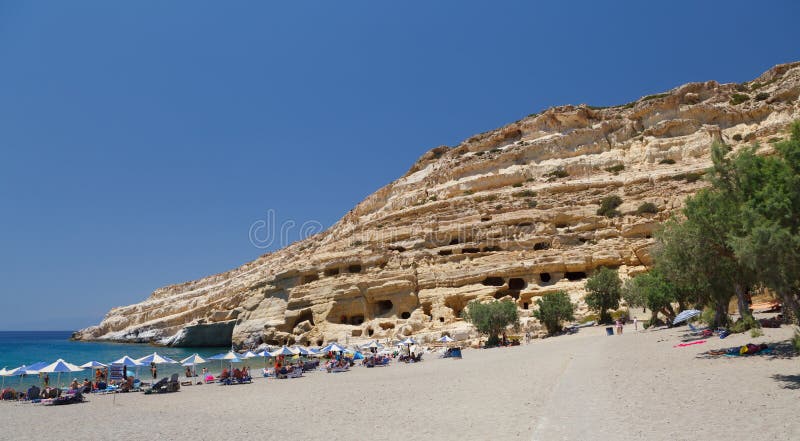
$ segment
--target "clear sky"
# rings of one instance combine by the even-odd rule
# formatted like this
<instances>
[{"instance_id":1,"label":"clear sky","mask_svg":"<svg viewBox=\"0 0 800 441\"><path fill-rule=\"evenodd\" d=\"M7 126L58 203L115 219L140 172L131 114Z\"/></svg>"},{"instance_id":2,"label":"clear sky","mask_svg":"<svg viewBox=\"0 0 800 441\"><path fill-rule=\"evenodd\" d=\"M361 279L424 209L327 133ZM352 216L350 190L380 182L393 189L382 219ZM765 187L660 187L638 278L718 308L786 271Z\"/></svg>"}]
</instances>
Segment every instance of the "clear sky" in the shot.
<instances>
[{"instance_id":1,"label":"clear sky","mask_svg":"<svg viewBox=\"0 0 800 441\"><path fill-rule=\"evenodd\" d=\"M609 105L623 103L691 81L748 81L775 64L800 60L800 1L617 1L610 5L595 1L293 1L273 2L135 1L4 1L0 4L0 329L73 329L97 323L110 307L142 301L154 288L228 270L265 252L249 241L249 227L274 208L278 222L316 220L327 228L367 195L403 174L422 153L440 144L455 145L467 137L559 104Z\"/></svg>"}]
</instances>

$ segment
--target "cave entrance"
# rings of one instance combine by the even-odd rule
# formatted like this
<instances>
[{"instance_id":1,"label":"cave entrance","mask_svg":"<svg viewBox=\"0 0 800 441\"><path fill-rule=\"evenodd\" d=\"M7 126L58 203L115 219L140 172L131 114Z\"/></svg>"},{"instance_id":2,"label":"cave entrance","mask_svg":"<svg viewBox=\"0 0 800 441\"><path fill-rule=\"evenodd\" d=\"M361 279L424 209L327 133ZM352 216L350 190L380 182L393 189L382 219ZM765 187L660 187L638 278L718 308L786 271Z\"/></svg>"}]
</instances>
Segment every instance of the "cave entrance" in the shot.
<instances>
[{"instance_id":1,"label":"cave entrance","mask_svg":"<svg viewBox=\"0 0 800 441\"><path fill-rule=\"evenodd\" d=\"M443 317L439 317L439 321L442 323L446 322L445 321L445 318Z\"/></svg>"},{"instance_id":2,"label":"cave entrance","mask_svg":"<svg viewBox=\"0 0 800 441\"><path fill-rule=\"evenodd\" d=\"M384 315L390 312L393 308L393 304L391 300L381 300L376 303L374 311L375 311L375 315Z\"/></svg>"},{"instance_id":3,"label":"cave entrance","mask_svg":"<svg viewBox=\"0 0 800 441\"><path fill-rule=\"evenodd\" d=\"M300 314L294 321L292 328L293 329L299 324L303 322L304 321L309 321L312 326L316 325L313 318L313 314L311 310L305 310L300 313Z\"/></svg>"},{"instance_id":4,"label":"cave entrance","mask_svg":"<svg viewBox=\"0 0 800 441\"><path fill-rule=\"evenodd\" d=\"M351 317L349 321L351 325L357 326L362 324L364 321L364 316L359 314L360 315L355 315Z\"/></svg>"},{"instance_id":5,"label":"cave entrance","mask_svg":"<svg viewBox=\"0 0 800 441\"><path fill-rule=\"evenodd\" d=\"M503 250L498 246L488 246L483 249L484 252L498 252Z\"/></svg>"},{"instance_id":6,"label":"cave entrance","mask_svg":"<svg viewBox=\"0 0 800 441\"><path fill-rule=\"evenodd\" d=\"M367 328L367 335L370 337L372 337L374 333L374 330L371 328Z\"/></svg>"},{"instance_id":7,"label":"cave entrance","mask_svg":"<svg viewBox=\"0 0 800 441\"><path fill-rule=\"evenodd\" d=\"M466 306L467 302L464 298L457 296L449 297L445 300L444 305L452 310L455 317L460 317L461 313Z\"/></svg>"},{"instance_id":8,"label":"cave entrance","mask_svg":"<svg viewBox=\"0 0 800 441\"><path fill-rule=\"evenodd\" d=\"M487 277L487 278L483 280L482 284L486 286L502 286L505 284L505 280L501 277Z\"/></svg>"},{"instance_id":9,"label":"cave entrance","mask_svg":"<svg viewBox=\"0 0 800 441\"><path fill-rule=\"evenodd\" d=\"M362 330L360 329L353 329L351 332L351 336L354 337L360 337L362 334Z\"/></svg>"},{"instance_id":10,"label":"cave entrance","mask_svg":"<svg viewBox=\"0 0 800 441\"><path fill-rule=\"evenodd\" d=\"M411 314L407 311L403 311L401 314L401 319L409 319Z\"/></svg>"},{"instance_id":11,"label":"cave entrance","mask_svg":"<svg viewBox=\"0 0 800 441\"><path fill-rule=\"evenodd\" d=\"M524 302L523 304L523 308L524 310L528 310L529 308L529 304L528 302Z\"/></svg>"},{"instance_id":12,"label":"cave entrance","mask_svg":"<svg viewBox=\"0 0 800 441\"><path fill-rule=\"evenodd\" d=\"M301 284L306 284L315 281L319 279L319 276L316 274L310 274L302 276L301 280Z\"/></svg>"},{"instance_id":13,"label":"cave entrance","mask_svg":"<svg viewBox=\"0 0 800 441\"><path fill-rule=\"evenodd\" d=\"M540 242L535 244L533 249L536 250L546 250L550 248L550 243L546 242Z\"/></svg>"},{"instance_id":14,"label":"cave entrance","mask_svg":"<svg viewBox=\"0 0 800 441\"><path fill-rule=\"evenodd\" d=\"M324 342L323 340L317 340L316 342L316 346L322 346Z\"/></svg>"},{"instance_id":15,"label":"cave entrance","mask_svg":"<svg viewBox=\"0 0 800 441\"><path fill-rule=\"evenodd\" d=\"M585 279L587 276L585 272L566 272L565 275L566 278L571 281L576 281Z\"/></svg>"},{"instance_id":16,"label":"cave entrance","mask_svg":"<svg viewBox=\"0 0 800 441\"><path fill-rule=\"evenodd\" d=\"M360 273L362 270L362 266L358 264L348 265L348 272L353 273Z\"/></svg>"},{"instance_id":17,"label":"cave entrance","mask_svg":"<svg viewBox=\"0 0 800 441\"><path fill-rule=\"evenodd\" d=\"M341 315L340 318L339 322L342 324L347 324L348 320L347 316L345 315Z\"/></svg>"},{"instance_id":18,"label":"cave entrance","mask_svg":"<svg viewBox=\"0 0 800 441\"><path fill-rule=\"evenodd\" d=\"M426 315L430 316L431 314L432 308L432 304L428 302L424 302L422 303L423 313Z\"/></svg>"},{"instance_id":19,"label":"cave entrance","mask_svg":"<svg viewBox=\"0 0 800 441\"><path fill-rule=\"evenodd\" d=\"M464 248L462 249L462 253L466 254L471 253L479 253L480 251L480 249L478 248L471 247L467 248Z\"/></svg>"},{"instance_id":20,"label":"cave entrance","mask_svg":"<svg viewBox=\"0 0 800 441\"><path fill-rule=\"evenodd\" d=\"M454 238L450 240L449 245L455 245L460 243L459 239L458 238Z\"/></svg>"},{"instance_id":21,"label":"cave entrance","mask_svg":"<svg viewBox=\"0 0 800 441\"><path fill-rule=\"evenodd\" d=\"M524 279L520 278L511 278L508 283L509 289L514 290L520 290L524 289L527 285L527 284Z\"/></svg>"},{"instance_id":22,"label":"cave entrance","mask_svg":"<svg viewBox=\"0 0 800 441\"><path fill-rule=\"evenodd\" d=\"M441 250L437 253L441 256L449 256L453 254L452 250Z\"/></svg>"},{"instance_id":23,"label":"cave entrance","mask_svg":"<svg viewBox=\"0 0 800 441\"><path fill-rule=\"evenodd\" d=\"M551 275L548 273L541 273L539 276L540 280L545 283L550 282L551 280Z\"/></svg>"},{"instance_id":24,"label":"cave entrance","mask_svg":"<svg viewBox=\"0 0 800 441\"><path fill-rule=\"evenodd\" d=\"M325 276L334 276L339 274L341 272L340 271L338 267L334 268L329 268L324 271Z\"/></svg>"},{"instance_id":25,"label":"cave entrance","mask_svg":"<svg viewBox=\"0 0 800 441\"><path fill-rule=\"evenodd\" d=\"M493 297L498 300L503 298L504 297L509 296L516 300L518 300L520 296L520 295L519 291L515 290L506 290L504 291L500 291L496 293L495 293Z\"/></svg>"}]
</instances>

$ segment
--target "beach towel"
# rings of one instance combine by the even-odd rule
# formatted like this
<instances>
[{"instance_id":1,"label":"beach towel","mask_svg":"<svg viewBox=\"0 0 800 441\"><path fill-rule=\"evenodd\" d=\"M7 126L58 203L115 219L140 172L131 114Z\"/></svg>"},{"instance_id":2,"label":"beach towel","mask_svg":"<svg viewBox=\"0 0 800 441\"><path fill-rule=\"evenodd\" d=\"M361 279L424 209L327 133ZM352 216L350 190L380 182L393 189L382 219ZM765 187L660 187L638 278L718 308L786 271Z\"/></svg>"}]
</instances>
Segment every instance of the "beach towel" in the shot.
<instances>
[{"instance_id":1,"label":"beach towel","mask_svg":"<svg viewBox=\"0 0 800 441\"><path fill-rule=\"evenodd\" d=\"M684 347L700 344L706 343L707 340L698 340L700 341L696 341L687 343L681 343L677 345L673 346L673 348Z\"/></svg>"}]
</instances>

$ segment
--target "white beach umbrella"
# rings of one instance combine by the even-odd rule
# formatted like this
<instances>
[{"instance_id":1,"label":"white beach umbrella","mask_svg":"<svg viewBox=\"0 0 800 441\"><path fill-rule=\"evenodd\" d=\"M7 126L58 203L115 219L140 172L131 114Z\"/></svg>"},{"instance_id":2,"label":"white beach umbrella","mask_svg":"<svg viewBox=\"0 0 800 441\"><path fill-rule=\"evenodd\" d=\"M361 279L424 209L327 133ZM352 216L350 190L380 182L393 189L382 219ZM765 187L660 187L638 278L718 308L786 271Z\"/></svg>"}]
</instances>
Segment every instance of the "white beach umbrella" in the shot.
<instances>
[{"instance_id":1,"label":"white beach umbrella","mask_svg":"<svg viewBox=\"0 0 800 441\"><path fill-rule=\"evenodd\" d=\"M694 309L688 309L690 310L685 310L678 314L673 321L673 325L687 320L701 314L701 311Z\"/></svg>"},{"instance_id":2,"label":"white beach umbrella","mask_svg":"<svg viewBox=\"0 0 800 441\"><path fill-rule=\"evenodd\" d=\"M296 345L291 348L291 349L295 351L296 351L296 353L302 356L306 356L313 355L313 354L309 349L302 346Z\"/></svg>"},{"instance_id":3,"label":"white beach umbrella","mask_svg":"<svg viewBox=\"0 0 800 441\"><path fill-rule=\"evenodd\" d=\"M236 353L232 351L228 351L227 353L223 353L219 354L209 357L209 359L214 360L220 360L221 364L219 365L222 370L222 362L227 361L232 364L233 363L237 363L242 361Z\"/></svg>"},{"instance_id":4,"label":"white beach umbrella","mask_svg":"<svg viewBox=\"0 0 800 441\"><path fill-rule=\"evenodd\" d=\"M130 367L138 367L143 365L139 363L138 362L127 355L126 355L121 358L112 362L111 364L116 364L125 366Z\"/></svg>"},{"instance_id":5,"label":"white beach umbrella","mask_svg":"<svg viewBox=\"0 0 800 441\"><path fill-rule=\"evenodd\" d=\"M324 353L333 352L341 352L345 350L346 349L340 346L336 343L331 343L321 349L320 352Z\"/></svg>"},{"instance_id":6,"label":"white beach umbrella","mask_svg":"<svg viewBox=\"0 0 800 441\"><path fill-rule=\"evenodd\" d=\"M240 356L240 357L244 359L247 359L259 357L263 356L251 351L248 351L246 352Z\"/></svg>"},{"instance_id":7,"label":"white beach umbrella","mask_svg":"<svg viewBox=\"0 0 800 441\"><path fill-rule=\"evenodd\" d=\"M170 358L161 355L156 352L154 353L138 359L135 361L141 365L148 365L152 363L159 364L177 364L178 362Z\"/></svg>"},{"instance_id":8,"label":"white beach umbrella","mask_svg":"<svg viewBox=\"0 0 800 441\"><path fill-rule=\"evenodd\" d=\"M438 342L442 342L447 343L455 341L454 339L447 335L445 335L437 340Z\"/></svg>"},{"instance_id":9,"label":"white beach umbrella","mask_svg":"<svg viewBox=\"0 0 800 441\"><path fill-rule=\"evenodd\" d=\"M58 359L57 361L38 370L38 372L43 373L57 373L57 385L60 386L60 376L62 372L79 372L83 370L81 367L67 362L62 359Z\"/></svg>"},{"instance_id":10,"label":"white beach umbrella","mask_svg":"<svg viewBox=\"0 0 800 441\"><path fill-rule=\"evenodd\" d=\"M295 350L293 350L285 345L280 348L270 353L271 356L275 357L283 355L284 356L289 356L296 355L300 352Z\"/></svg>"},{"instance_id":11,"label":"white beach umbrella","mask_svg":"<svg viewBox=\"0 0 800 441\"><path fill-rule=\"evenodd\" d=\"M194 376L196 376L196 365L199 364L206 363L206 360L199 356L200 355L196 353L181 360L182 366L191 366L191 371Z\"/></svg>"},{"instance_id":12,"label":"white beach umbrella","mask_svg":"<svg viewBox=\"0 0 800 441\"><path fill-rule=\"evenodd\" d=\"M363 349L378 349L383 348L383 345L379 344L377 340L373 340L373 341L369 343L362 346Z\"/></svg>"},{"instance_id":13,"label":"white beach umbrella","mask_svg":"<svg viewBox=\"0 0 800 441\"><path fill-rule=\"evenodd\" d=\"M90 361L79 366L82 368L88 368L103 367L107 367L107 365L97 361Z\"/></svg>"}]
</instances>

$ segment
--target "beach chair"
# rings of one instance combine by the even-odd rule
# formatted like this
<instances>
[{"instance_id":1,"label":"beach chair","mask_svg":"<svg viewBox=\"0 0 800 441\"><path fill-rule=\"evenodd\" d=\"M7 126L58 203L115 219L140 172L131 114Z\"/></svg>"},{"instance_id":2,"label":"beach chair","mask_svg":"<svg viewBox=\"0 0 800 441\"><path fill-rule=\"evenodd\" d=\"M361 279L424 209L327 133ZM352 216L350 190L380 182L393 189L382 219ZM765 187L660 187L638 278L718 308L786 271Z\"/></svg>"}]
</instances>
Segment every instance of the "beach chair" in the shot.
<instances>
[{"instance_id":1,"label":"beach chair","mask_svg":"<svg viewBox=\"0 0 800 441\"><path fill-rule=\"evenodd\" d=\"M175 372L170 378L166 385L163 389L162 392L178 392L181 386L179 380L179 375Z\"/></svg>"}]
</instances>

